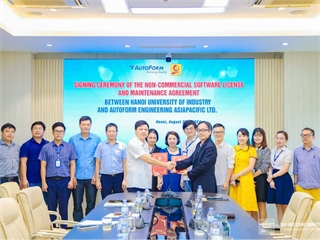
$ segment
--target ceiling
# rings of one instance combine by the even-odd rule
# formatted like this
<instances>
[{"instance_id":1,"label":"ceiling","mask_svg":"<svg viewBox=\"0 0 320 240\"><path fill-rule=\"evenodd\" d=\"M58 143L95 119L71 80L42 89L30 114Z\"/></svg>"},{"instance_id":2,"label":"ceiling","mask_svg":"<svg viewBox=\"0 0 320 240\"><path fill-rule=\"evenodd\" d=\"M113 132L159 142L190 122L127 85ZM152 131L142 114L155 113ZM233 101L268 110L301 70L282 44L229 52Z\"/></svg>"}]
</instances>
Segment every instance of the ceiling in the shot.
<instances>
[{"instance_id":1,"label":"ceiling","mask_svg":"<svg viewBox=\"0 0 320 240\"><path fill-rule=\"evenodd\" d=\"M105 12L100 0L87 0L88 8L80 9L60 9L54 12L44 8L23 8L13 7L4 0L0 0L0 51L11 51L40 53L41 52L77 52L100 53L217 53L234 52L269 52L320 51L320 4L304 8L286 8L281 11L276 8L248 7L249 0L230 0L225 12L221 14L155 15L109 14ZM128 6L157 7L175 7L179 6L187 7L196 5L201 7L203 0L170 0L166 3L162 0L127 0ZM301 10L306 11L299 14L291 14ZM284 41L289 45L283 46ZM49 48L47 44L53 44ZM124 45L130 45L129 49Z\"/></svg>"}]
</instances>

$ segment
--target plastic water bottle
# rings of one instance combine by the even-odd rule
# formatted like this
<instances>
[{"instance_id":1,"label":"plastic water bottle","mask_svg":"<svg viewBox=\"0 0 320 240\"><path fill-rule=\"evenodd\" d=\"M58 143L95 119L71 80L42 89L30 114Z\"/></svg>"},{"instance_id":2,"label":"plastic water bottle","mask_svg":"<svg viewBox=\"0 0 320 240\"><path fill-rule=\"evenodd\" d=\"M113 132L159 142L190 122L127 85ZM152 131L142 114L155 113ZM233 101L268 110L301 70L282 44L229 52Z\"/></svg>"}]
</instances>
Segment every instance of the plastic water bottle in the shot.
<instances>
[{"instance_id":1,"label":"plastic water bottle","mask_svg":"<svg viewBox=\"0 0 320 240\"><path fill-rule=\"evenodd\" d=\"M212 223L214 219L214 211L213 207L210 207L208 212L207 215L207 220L210 225L211 221Z\"/></svg>"},{"instance_id":2,"label":"plastic water bottle","mask_svg":"<svg viewBox=\"0 0 320 240\"><path fill-rule=\"evenodd\" d=\"M123 199L123 202L121 208L121 213L126 219L128 216L128 210L129 212L127 201L126 199Z\"/></svg>"},{"instance_id":3,"label":"plastic water bottle","mask_svg":"<svg viewBox=\"0 0 320 240\"><path fill-rule=\"evenodd\" d=\"M142 209L142 202L141 193L142 192L138 191L137 190L136 197L134 205L134 211L137 213L141 213Z\"/></svg>"},{"instance_id":4,"label":"plastic water bottle","mask_svg":"<svg viewBox=\"0 0 320 240\"><path fill-rule=\"evenodd\" d=\"M121 224L121 228L120 233L122 235L122 239L125 240L129 239L128 238L128 234L129 236L127 224L128 223L124 222Z\"/></svg>"},{"instance_id":5,"label":"plastic water bottle","mask_svg":"<svg viewBox=\"0 0 320 240\"><path fill-rule=\"evenodd\" d=\"M124 221L124 217L122 214L119 218L119 223L118 221L117 227L118 233L121 233L122 222L123 224L125 220Z\"/></svg>"},{"instance_id":6,"label":"plastic water bottle","mask_svg":"<svg viewBox=\"0 0 320 240\"><path fill-rule=\"evenodd\" d=\"M222 236L220 230L220 222L216 219L214 218L210 225L209 230L210 239L213 240L222 240Z\"/></svg>"},{"instance_id":7,"label":"plastic water bottle","mask_svg":"<svg viewBox=\"0 0 320 240\"><path fill-rule=\"evenodd\" d=\"M197 194L198 196L199 194L202 198L203 195L203 192L202 185L198 185Z\"/></svg>"},{"instance_id":8,"label":"plastic water bottle","mask_svg":"<svg viewBox=\"0 0 320 240\"><path fill-rule=\"evenodd\" d=\"M197 220L201 220L202 210L202 196L200 195L196 195L195 204L195 217Z\"/></svg>"},{"instance_id":9,"label":"plastic water bottle","mask_svg":"<svg viewBox=\"0 0 320 240\"><path fill-rule=\"evenodd\" d=\"M143 203L149 202L148 201L148 200L150 193L149 189L145 189Z\"/></svg>"}]
</instances>

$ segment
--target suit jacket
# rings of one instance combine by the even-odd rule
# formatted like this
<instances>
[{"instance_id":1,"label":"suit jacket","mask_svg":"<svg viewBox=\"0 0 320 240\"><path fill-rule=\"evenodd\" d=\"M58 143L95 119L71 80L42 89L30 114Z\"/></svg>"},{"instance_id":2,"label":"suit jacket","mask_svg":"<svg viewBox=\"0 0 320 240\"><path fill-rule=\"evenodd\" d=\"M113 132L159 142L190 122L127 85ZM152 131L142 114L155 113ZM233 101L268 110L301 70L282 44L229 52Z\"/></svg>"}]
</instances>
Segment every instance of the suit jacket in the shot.
<instances>
[{"instance_id":1,"label":"suit jacket","mask_svg":"<svg viewBox=\"0 0 320 240\"><path fill-rule=\"evenodd\" d=\"M192 190L196 192L198 185L202 185L203 191L208 192L217 193L217 188L215 174L215 166L217 155L217 149L210 136L203 144L200 148L201 141L198 143L194 152L190 157L184 160L177 162L176 169L179 170L184 169L192 165L192 170L188 172L188 176L192 183Z\"/></svg>"}]
</instances>

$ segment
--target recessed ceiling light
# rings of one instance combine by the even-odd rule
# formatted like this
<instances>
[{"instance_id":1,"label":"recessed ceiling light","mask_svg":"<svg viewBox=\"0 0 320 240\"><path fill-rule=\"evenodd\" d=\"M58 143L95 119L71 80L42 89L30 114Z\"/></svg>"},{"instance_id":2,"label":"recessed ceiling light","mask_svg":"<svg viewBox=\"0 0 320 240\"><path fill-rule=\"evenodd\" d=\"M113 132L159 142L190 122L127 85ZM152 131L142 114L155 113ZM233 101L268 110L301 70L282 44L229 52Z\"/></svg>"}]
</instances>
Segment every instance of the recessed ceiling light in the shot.
<instances>
[{"instance_id":1,"label":"recessed ceiling light","mask_svg":"<svg viewBox=\"0 0 320 240\"><path fill-rule=\"evenodd\" d=\"M295 10L297 11L292 11L288 14L291 16L293 16L306 15L310 14L310 11L306 10Z\"/></svg>"},{"instance_id":2,"label":"recessed ceiling light","mask_svg":"<svg viewBox=\"0 0 320 240\"><path fill-rule=\"evenodd\" d=\"M130 45L124 45L125 48L130 48Z\"/></svg>"},{"instance_id":3,"label":"recessed ceiling light","mask_svg":"<svg viewBox=\"0 0 320 240\"><path fill-rule=\"evenodd\" d=\"M284 46L290 45L289 44L285 42L281 44L283 45Z\"/></svg>"},{"instance_id":4,"label":"recessed ceiling light","mask_svg":"<svg viewBox=\"0 0 320 240\"><path fill-rule=\"evenodd\" d=\"M23 15L25 15L27 17L42 17L45 15L43 13L39 12L24 12Z\"/></svg>"},{"instance_id":5,"label":"recessed ceiling light","mask_svg":"<svg viewBox=\"0 0 320 240\"><path fill-rule=\"evenodd\" d=\"M52 11L54 12L58 10L54 8L53 8L49 10Z\"/></svg>"},{"instance_id":6,"label":"recessed ceiling light","mask_svg":"<svg viewBox=\"0 0 320 240\"><path fill-rule=\"evenodd\" d=\"M279 7L278 10L284 10L286 8L282 7Z\"/></svg>"},{"instance_id":7,"label":"recessed ceiling light","mask_svg":"<svg viewBox=\"0 0 320 240\"><path fill-rule=\"evenodd\" d=\"M45 46L50 47L52 46L52 44L48 44Z\"/></svg>"},{"instance_id":8,"label":"recessed ceiling light","mask_svg":"<svg viewBox=\"0 0 320 240\"><path fill-rule=\"evenodd\" d=\"M208 48L208 45L204 45L203 48Z\"/></svg>"}]
</instances>

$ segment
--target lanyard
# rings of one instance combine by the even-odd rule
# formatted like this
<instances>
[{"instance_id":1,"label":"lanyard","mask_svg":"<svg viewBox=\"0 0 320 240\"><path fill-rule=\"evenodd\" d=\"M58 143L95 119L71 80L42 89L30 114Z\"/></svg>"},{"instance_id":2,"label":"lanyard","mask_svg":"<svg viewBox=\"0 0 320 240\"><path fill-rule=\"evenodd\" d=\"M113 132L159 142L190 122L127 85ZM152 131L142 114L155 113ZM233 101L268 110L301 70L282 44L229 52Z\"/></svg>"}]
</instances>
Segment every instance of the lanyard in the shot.
<instances>
[{"instance_id":1,"label":"lanyard","mask_svg":"<svg viewBox=\"0 0 320 240\"><path fill-rule=\"evenodd\" d=\"M274 163L276 161L283 151L283 148L276 157L276 152L275 150L274 157Z\"/></svg>"},{"instance_id":2,"label":"lanyard","mask_svg":"<svg viewBox=\"0 0 320 240\"><path fill-rule=\"evenodd\" d=\"M185 155L188 155L188 148L197 140L198 136L196 136L196 138L188 144L187 140L186 143L186 151L183 151L187 154Z\"/></svg>"},{"instance_id":3,"label":"lanyard","mask_svg":"<svg viewBox=\"0 0 320 240\"><path fill-rule=\"evenodd\" d=\"M62 146L61 145L57 146L55 144L54 148L56 152L58 157L60 156L60 152L62 148Z\"/></svg>"},{"instance_id":4,"label":"lanyard","mask_svg":"<svg viewBox=\"0 0 320 240\"><path fill-rule=\"evenodd\" d=\"M155 148L155 145L150 151L149 153L152 154Z\"/></svg>"}]
</instances>

